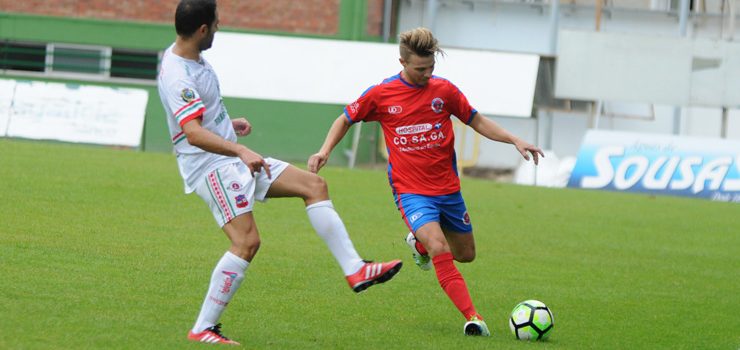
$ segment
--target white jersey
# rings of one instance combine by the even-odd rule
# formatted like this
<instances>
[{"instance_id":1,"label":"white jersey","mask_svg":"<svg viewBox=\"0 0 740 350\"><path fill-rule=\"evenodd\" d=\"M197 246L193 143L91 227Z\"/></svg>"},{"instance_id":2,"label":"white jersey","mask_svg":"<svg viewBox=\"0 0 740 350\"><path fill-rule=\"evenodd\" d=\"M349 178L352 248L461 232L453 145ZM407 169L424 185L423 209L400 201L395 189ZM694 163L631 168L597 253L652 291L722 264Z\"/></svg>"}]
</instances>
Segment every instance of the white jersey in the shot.
<instances>
[{"instance_id":1,"label":"white jersey","mask_svg":"<svg viewBox=\"0 0 740 350\"><path fill-rule=\"evenodd\" d=\"M165 112L171 138L177 158L179 169L184 181L186 193L191 193L206 176L210 172L226 164L240 162L239 158L226 156L205 151L197 147L190 145L182 129L182 125L198 117L202 118L201 123L204 128L229 141L237 142L237 138L230 118L222 100L218 79L211 65L202 58L199 62L178 56L172 52L174 43L165 52L162 58L161 69L158 78L158 90Z\"/></svg>"}]
</instances>

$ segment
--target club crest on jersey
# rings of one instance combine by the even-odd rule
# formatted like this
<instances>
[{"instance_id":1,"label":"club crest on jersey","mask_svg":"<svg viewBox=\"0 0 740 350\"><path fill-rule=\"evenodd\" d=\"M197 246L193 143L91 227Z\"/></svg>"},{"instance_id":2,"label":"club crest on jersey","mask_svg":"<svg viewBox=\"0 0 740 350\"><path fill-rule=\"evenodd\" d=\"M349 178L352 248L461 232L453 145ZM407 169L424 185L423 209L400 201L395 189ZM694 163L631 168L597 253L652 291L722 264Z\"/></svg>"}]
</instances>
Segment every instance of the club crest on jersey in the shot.
<instances>
[{"instance_id":1,"label":"club crest on jersey","mask_svg":"<svg viewBox=\"0 0 740 350\"><path fill-rule=\"evenodd\" d=\"M243 208L247 207L249 203L245 195L242 194L235 197L235 200L237 208Z\"/></svg>"},{"instance_id":2,"label":"club crest on jersey","mask_svg":"<svg viewBox=\"0 0 740 350\"><path fill-rule=\"evenodd\" d=\"M469 226L471 223L469 215L467 211L466 211L463 216L463 222L464 224Z\"/></svg>"},{"instance_id":3,"label":"club crest on jersey","mask_svg":"<svg viewBox=\"0 0 740 350\"><path fill-rule=\"evenodd\" d=\"M440 113L443 111L444 103L444 102L441 98L437 97L433 99L431 103L431 109L436 113Z\"/></svg>"},{"instance_id":4,"label":"club crest on jersey","mask_svg":"<svg viewBox=\"0 0 740 350\"><path fill-rule=\"evenodd\" d=\"M188 88L184 88L181 93L181 97L184 101L188 103L194 100L195 98L195 93L192 89Z\"/></svg>"}]
</instances>

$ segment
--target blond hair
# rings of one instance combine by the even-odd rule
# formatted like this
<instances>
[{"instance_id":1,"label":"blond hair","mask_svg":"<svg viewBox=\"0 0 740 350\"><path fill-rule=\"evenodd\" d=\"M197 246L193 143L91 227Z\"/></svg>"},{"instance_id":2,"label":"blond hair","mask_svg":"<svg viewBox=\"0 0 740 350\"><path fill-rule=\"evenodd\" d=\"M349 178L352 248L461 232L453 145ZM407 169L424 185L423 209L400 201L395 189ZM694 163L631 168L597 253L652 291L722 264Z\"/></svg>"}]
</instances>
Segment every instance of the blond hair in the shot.
<instances>
[{"instance_id":1,"label":"blond hair","mask_svg":"<svg viewBox=\"0 0 740 350\"><path fill-rule=\"evenodd\" d=\"M427 57L439 53L444 54L442 50L438 47L438 42L429 29L423 27L419 27L402 33L400 35L400 44L399 49L401 57L405 60L408 60L411 55L414 54L421 57Z\"/></svg>"}]
</instances>

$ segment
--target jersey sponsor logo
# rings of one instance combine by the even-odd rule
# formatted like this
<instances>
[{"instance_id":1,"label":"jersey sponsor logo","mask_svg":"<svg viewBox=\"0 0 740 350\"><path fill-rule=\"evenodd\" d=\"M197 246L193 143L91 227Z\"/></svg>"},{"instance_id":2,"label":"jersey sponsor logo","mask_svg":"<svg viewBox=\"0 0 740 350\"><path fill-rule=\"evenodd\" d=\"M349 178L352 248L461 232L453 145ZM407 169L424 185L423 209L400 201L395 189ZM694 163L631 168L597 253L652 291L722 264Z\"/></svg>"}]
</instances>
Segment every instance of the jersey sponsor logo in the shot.
<instances>
[{"instance_id":1,"label":"jersey sponsor logo","mask_svg":"<svg viewBox=\"0 0 740 350\"><path fill-rule=\"evenodd\" d=\"M423 216L423 213L414 213L409 219L410 222L412 223L416 221Z\"/></svg>"},{"instance_id":2,"label":"jersey sponsor logo","mask_svg":"<svg viewBox=\"0 0 740 350\"><path fill-rule=\"evenodd\" d=\"M388 113L391 114L398 114L402 113L403 109L402 106L389 106L388 109Z\"/></svg>"},{"instance_id":3,"label":"jersey sponsor logo","mask_svg":"<svg viewBox=\"0 0 740 350\"><path fill-rule=\"evenodd\" d=\"M399 135L403 135L416 134L426 132L432 130L432 125L428 123L423 123L425 124L420 124L412 125L397 127L395 131Z\"/></svg>"},{"instance_id":4,"label":"jersey sponsor logo","mask_svg":"<svg viewBox=\"0 0 740 350\"><path fill-rule=\"evenodd\" d=\"M399 146L399 150L403 152L417 151L422 150L440 147L441 145L441 141L446 138L444 134L441 130L436 130L429 133L423 133L419 135L407 136L397 136L393 138L393 144ZM413 147L403 147L408 145Z\"/></svg>"},{"instance_id":5,"label":"jersey sponsor logo","mask_svg":"<svg viewBox=\"0 0 740 350\"><path fill-rule=\"evenodd\" d=\"M468 227L471 223L470 218L468 212L466 211L463 216L463 224L467 225Z\"/></svg>"},{"instance_id":6,"label":"jersey sponsor logo","mask_svg":"<svg viewBox=\"0 0 740 350\"><path fill-rule=\"evenodd\" d=\"M243 208L247 207L249 203L245 195L242 194L235 197L235 200L237 208Z\"/></svg>"},{"instance_id":7,"label":"jersey sponsor logo","mask_svg":"<svg viewBox=\"0 0 740 350\"><path fill-rule=\"evenodd\" d=\"M196 99L195 93L192 89L188 88L186 88L181 91L181 98L187 103L191 102L192 101Z\"/></svg>"},{"instance_id":8,"label":"jersey sponsor logo","mask_svg":"<svg viewBox=\"0 0 740 350\"><path fill-rule=\"evenodd\" d=\"M444 103L444 102L441 98L437 97L433 99L431 103L431 109L436 113L440 113L443 111Z\"/></svg>"}]
</instances>

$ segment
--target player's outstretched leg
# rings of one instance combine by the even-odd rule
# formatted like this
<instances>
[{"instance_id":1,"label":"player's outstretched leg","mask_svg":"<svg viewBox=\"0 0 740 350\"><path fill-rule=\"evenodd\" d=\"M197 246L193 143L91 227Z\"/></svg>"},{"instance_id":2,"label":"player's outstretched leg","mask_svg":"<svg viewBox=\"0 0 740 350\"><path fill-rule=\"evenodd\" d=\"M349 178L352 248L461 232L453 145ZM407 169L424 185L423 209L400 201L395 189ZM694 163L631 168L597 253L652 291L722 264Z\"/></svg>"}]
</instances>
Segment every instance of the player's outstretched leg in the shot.
<instances>
[{"instance_id":1,"label":"player's outstretched leg","mask_svg":"<svg viewBox=\"0 0 740 350\"><path fill-rule=\"evenodd\" d=\"M345 275L350 286L355 292L359 292L375 284L388 281L399 271L402 265L400 260L381 263L371 263L363 260L355 249L344 224L335 209L328 195L328 188L325 180L319 176L289 165L272 184L266 197L299 197L303 199L306 205L306 212L313 228L326 244Z\"/></svg>"},{"instance_id":2,"label":"player's outstretched leg","mask_svg":"<svg viewBox=\"0 0 740 350\"><path fill-rule=\"evenodd\" d=\"M377 263L370 261L365 261L363 266L355 273L346 277L350 287L357 293L361 292L375 284L383 283L389 280L400 271L402 264L402 260L394 260L389 262L381 262Z\"/></svg>"},{"instance_id":3,"label":"player's outstretched leg","mask_svg":"<svg viewBox=\"0 0 740 350\"><path fill-rule=\"evenodd\" d=\"M356 251L351 241L344 225L334 209L330 199L310 205L306 209L310 220L316 232L322 237L342 269L351 288L356 292L362 291L375 284L389 281L401 268L402 264L400 260L395 260L390 262L374 263L362 260Z\"/></svg>"},{"instance_id":4,"label":"player's outstretched leg","mask_svg":"<svg viewBox=\"0 0 740 350\"><path fill-rule=\"evenodd\" d=\"M409 232L405 240L407 244L410 248L412 252L412 256L414 260L416 265L423 270L426 271L430 270L432 265L431 259L426 251L421 252L419 248L423 249L423 246L416 239L416 238L412 232Z\"/></svg>"}]
</instances>

